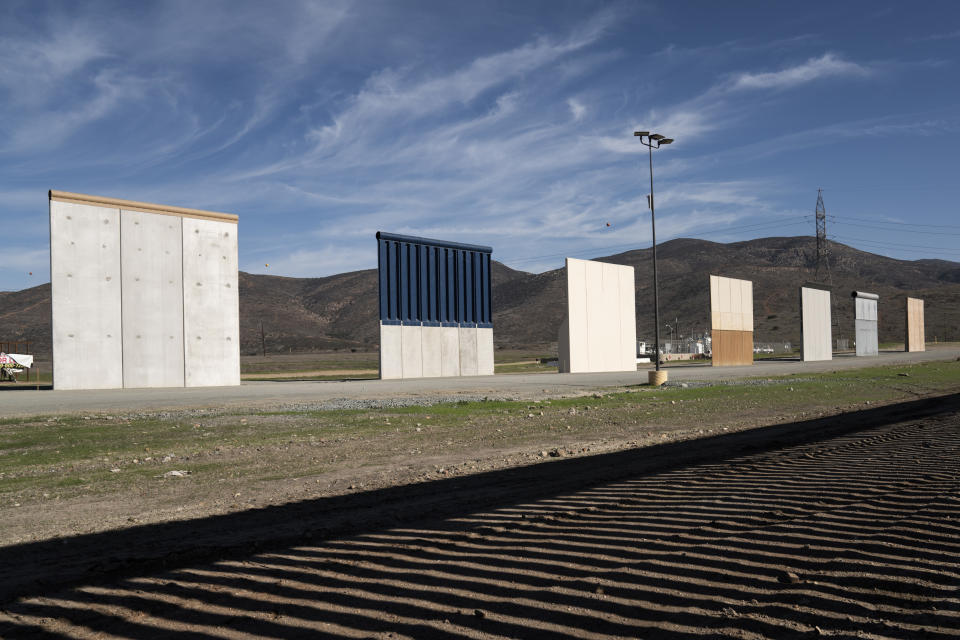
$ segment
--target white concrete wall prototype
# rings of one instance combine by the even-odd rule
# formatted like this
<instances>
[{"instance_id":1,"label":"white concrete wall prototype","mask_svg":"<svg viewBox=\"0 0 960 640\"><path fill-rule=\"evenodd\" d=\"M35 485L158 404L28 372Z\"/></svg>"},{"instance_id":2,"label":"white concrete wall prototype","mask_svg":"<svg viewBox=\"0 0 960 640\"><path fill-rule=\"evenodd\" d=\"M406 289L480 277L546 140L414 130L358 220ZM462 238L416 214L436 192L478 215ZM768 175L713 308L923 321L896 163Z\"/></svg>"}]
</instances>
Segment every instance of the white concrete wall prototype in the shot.
<instances>
[{"instance_id":1,"label":"white concrete wall prototype","mask_svg":"<svg viewBox=\"0 0 960 640\"><path fill-rule=\"evenodd\" d=\"M634 271L632 267L592 261L566 258L567 282L567 318L561 326L559 367L562 372L636 371L636 333Z\"/></svg>"},{"instance_id":2,"label":"white concrete wall prototype","mask_svg":"<svg viewBox=\"0 0 960 640\"><path fill-rule=\"evenodd\" d=\"M56 390L118 388L123 386L120 225L118 209L50 200L50 236L53 361L53 379Z\"/></svg>"},{"instance_id":3,"label":"white concrete wall prototype","mask_svg":"<svg viewBox=\"0 0 960 640\"><path fill-rule=\"evenodd\" d=\"M831 306L831 293L826 290L802 287L801 292L802 348L802 361L820 361L832 359Z\"/></svg>"},{"instance_id":4,"label":"white concrete wall prototype","mask_svg":"<svg viewBox=\"0 0 960 640\"><path fill-rule=\"evenodd\" d=\"M399 379L403 377L402 327L398 325L390 325L380 324L380 379Z\"/></svg>"},{"instance_id":5,"label":"white concrete wall prototype","mask_svg":"<svg viewBox=\"0 0 960 640\"><path fill-rule=\"evenodd\" d=\"M123 342L123 386L127 388L138 387L167 387L184 386L182 239L182 217L123 210L120 216L121 237Z\"/></svg>"},{"instance_id":6,"label":"white concrete wall prototype","mask_svg":"<svg viewBox=\"0 0 960 640\"><path fill-rule=\"evenodd\" d=\"M239 384L239 313L237 282L237 216L190 209L56 191L49 192L50 209L54 383L56 389L73 389L188 386ZM186 345L185 330L200 339ZM186 289L183 279L188 278L193 288ZM184 254L186 232L189 254Z\"/></svg>"},{"instance_id":7,"label":"white concrete wall prototype","mask_svg":"<svg viewBox=\"0 0 960 640\"><path fill-rule=\"evenodd\" d=\"M183 218L184 338L185 386L226 386L240 384L239 337L238 260L237 225L227 222L190 218Z\"/></svg>"},{"instance_id":8,"label":"white concrete wall prototype","mask_svg":"<svg viewBox=\"0 0 960 640\"><path fill-rule=\"evenodd\" d=\"M854 292L855 306L855 324L856 356L875 356L879 354L878 345L878 296L874 294L861 292Z\"/></svg>"}]
</instances>

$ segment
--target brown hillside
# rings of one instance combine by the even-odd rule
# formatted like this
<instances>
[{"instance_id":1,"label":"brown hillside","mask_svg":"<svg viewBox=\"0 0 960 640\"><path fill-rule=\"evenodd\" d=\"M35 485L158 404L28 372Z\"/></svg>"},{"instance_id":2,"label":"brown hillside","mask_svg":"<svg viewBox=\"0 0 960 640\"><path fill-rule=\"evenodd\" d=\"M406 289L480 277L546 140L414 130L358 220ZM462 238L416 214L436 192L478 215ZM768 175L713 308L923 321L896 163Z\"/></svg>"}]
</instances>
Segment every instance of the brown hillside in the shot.
<instances>
[{"instance_id":1,"label":"brown hillside","mask_svg":"<svg viewBox=\"0 0 960 640\"><path fill-rule=\"evenodd\" d=\"M798 286L813 279L814 238L808 237L762 239L726 244L693 239L676 239L658 246L661 324L678 322L682 334L709 329L709 274L716 274L753 280L757 342L800 341ZM260 326L262 322L267 352L374 348L378 339L378 310L376 270L364 270L320 278L291 278L240 273L241 346L244 354L258 353L261 348ZM926 299L927 338L960 340L960 263L938 260L903 261L831 244L836 335L850 337L853 324L850 292L856 288L880 294L880 341L902 341L904 298L908 295ZM521 272L493 262L493 297L495 340L499 347L545 346L555 342L566 299L563 268L539 274ZM0 293L0 340L32 339L36 355L50 355L50 285L46 284L21 291ZM597 259L636 267L638 338L653 338L651 250L642 249ZM661 326L661 337L669 335Z\"/></svg>"}]
</instances>

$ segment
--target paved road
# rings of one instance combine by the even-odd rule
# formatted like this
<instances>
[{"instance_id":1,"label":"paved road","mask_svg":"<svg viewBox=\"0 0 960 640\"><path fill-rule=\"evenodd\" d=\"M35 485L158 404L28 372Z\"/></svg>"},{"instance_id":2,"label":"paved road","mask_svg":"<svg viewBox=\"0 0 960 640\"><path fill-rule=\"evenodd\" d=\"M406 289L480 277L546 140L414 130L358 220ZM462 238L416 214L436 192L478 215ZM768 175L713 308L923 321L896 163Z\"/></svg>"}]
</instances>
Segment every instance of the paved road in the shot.
<instances>
[{"instance_id":1,"label":"paved road","mask_svg":"<svg viewBox=\"0 0 960 640\"><path fill-rule=\"evenodd\" d=\"M642 369L635 373L555 374L547 373L406 380L385 380L250 382L234 387L96 390L92 391L68 391L32 390L0 391L0 417L83 412L159 410L194 408L261 407L320 402L342 398L367 400L397 397L426 397L451 394L505 396L523 398L574 394L602 388L647 383L647 370ZM759 362L750 367L712 367L708 365L673 365L668 368L671 381L724 380L755 376L770 376L837 371L871 366L906 364L960 358L960 347L944 346L917 353L883 352L877 357L836 356L833 361L804 363L796 360L776 360Z\"/></svg>"}]
</instances>

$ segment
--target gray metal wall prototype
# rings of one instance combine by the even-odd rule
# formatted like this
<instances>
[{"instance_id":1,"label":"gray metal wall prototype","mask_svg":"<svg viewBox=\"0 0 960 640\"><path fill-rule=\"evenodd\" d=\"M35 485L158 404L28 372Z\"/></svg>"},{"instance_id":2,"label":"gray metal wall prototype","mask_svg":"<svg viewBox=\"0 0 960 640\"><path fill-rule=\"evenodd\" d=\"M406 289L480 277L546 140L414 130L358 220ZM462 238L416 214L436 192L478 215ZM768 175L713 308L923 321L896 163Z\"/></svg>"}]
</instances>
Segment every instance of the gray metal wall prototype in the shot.
<instances>
[{"instance_id":1,"label":"gray metal wall prototype","mask_svg":"<svg viewBox=\"0 0 960 640\"><path fill-rule=\"evenodd\" d=\"M491 293L491 248L487 247L378 232L379 297L380 315L380 377L384 379L453 376L492 375L494 371Z\"/></svg>"},{"instance_id":2,"label":"gray metal wall prototype","mask_svg":"<svg viewBox=\"0 0 960 640\"><path fill-rule=\"evenodd\" d=\"M802 361L820 361L832 359L831 302L831 291L806 287L800 287L802 334Z\"/></svg>"},{"instance_id":3,"label":"gray metal wall prototype","mask_svg":"<svg viewBox=\"0 0 960 640\"><path fill-rule=\"evenodd\" d=\"M874 294L854 291L852 295L855 303L855 344L857 356L878 356L878 296Z\"/></svg>"},{"instance_id":4,"label":"gray metal wall prototype","mask_svg":"<svg viewBox=\"0 0 960 640\"><path fill-rule=\"evenodd\" d=\"M239 325L237 279L237 216L61 192L50 192L53 355L53 372L55 389L73 389L239 385Z\"/></svg>"}]
</instances>

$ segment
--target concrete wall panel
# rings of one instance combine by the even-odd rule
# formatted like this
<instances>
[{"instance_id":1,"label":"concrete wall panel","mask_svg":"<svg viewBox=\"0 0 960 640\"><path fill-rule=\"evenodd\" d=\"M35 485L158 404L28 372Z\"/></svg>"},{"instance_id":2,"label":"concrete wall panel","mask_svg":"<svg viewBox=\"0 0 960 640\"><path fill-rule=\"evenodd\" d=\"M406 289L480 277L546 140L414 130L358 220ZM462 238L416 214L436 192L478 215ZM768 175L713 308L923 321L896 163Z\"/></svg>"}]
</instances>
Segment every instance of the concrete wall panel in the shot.
<instances>
[{"instance_id":1,"label":"concrete wall panel","mask_svg":"<svg viewBox=\"0 0 960 640\"><path fill-rule=\"evenodd\" d=\"M800 288L801 306L802 338L802 348L801 355L803 361L820 361L832 359L831 304L831 295L829 291L805 287Z\"/></svg>"},{"instance_id":2,"label":"concrete wall panel","mask_svg":"<svg viewBox=\"0 0 960 640\"><path fill-rule=\"evenodd\" d=\"M134 211L120 211L122 282L123 387L167 387L184 386L182 242L182 218Z\"/></svg>"},{"instance_id":3,"label":"concrete wall panel","mask_svg":"<svg viewBox=\"0 0 960 640\"><path fill-rule=\"evenodd\" d=\"M493 328L477 328L477 371L478 375L494 375L494 353L493 332Z\"/></svg>"},{"instance_id":4,"label":"concrete wall panel","mask_svg":"<svg viewBox=\"0 0 960 640\"><path fill-rule=\"evenodd\" d=\"M874 294L858 292L854 292L855 306L855 343L857 356L875 356L879 354L878 345L878 296Z\"/></svg>"},{"instance_id":5,"label":"concrete wall panel","mask_svg":"<svg viewBox=\"0 0 960 640\"><path fill-rule=\"evenodd\" d=\"M634 272L633 267L568 258L566 262L568 299L566 320L562 323L558 338L560 354L559 365L561 372L636 371L636 346Z\"/></svg>"},{"instance_id":6,"label":"concrete wall panel","mask_svg":"<svg viewBox=\"0 0 960 640\"><path fill-rule=\"evenodd\" d=\"M620 345L634 344L634 349L618 349L619 362L616 370L636 370L636 306L634 274L632 270L618 269L619 287L619 306L618 315L620 327Z\"/></svg>"},{"instance_id":7,"label":"concrete wall panel","mask_svg":"<svg viewBox=\"0 0 960 640\"><path fill-rule=\"evenodd\" d=\"M123 386L121 291L121 264L119 210L115 208L60 202L50 200L50 242L53 356L53 380L55 389L85 389L118 388Z\"/></svg>"},{"instance_id":8,"label":"concrete wall panel","mask_svg":"<svg viewBox=\"0 0 960 640\"><path fill-rule=\"evenodd\" d=\"M753 332L754 323L752 285L752 281L710 275L712 334L712 365L717 366L752 365Z\"/></svg>"},{"instance_id":9,"label":"concrete wall panel","mask_svg":"<svg viewBox=\"0 0 960 640\"><path fill-rule=\"evenodd\" d=\"M415 325L417 326L401 326L401 346L403 373L403 378L418 378L423 377L423 363L422 340L423 326Z\"/></svg>"},{"instance_id":10,"label":"concrete wall panel","mask_svg":"<svg viewBox=\"0 0 960 640\"><path fill-rule=\"evenodd\" d=\"M909 352L914 352L925 351L925 335L924 300L907 297L906 302L906 323L905 350Z\"/></svg>"},{"instance_id":11,"label":"concrete wall panel","mask_svg":"<svg viewBox=\"0 0 960 640\"><path fill-rule=\"evenodd\" d=\"M581 338L567 340L569 371L590 371L590 346L586 338L589 334L588 316L587 277L587 261L566 259L567 291L568 298L567 309L567 322L568 336L577 336Z\"/></svg>"},{"instance_id":12,"label":"concrete wall panel","mask_svg":"<svg viewBox=\"0 0 960 640\"><path fill-rule=\"evenodd\" d=\"M570 358L570 341L569 318L564 318L561 322L558 331L558 371L562 373L571 371Z\"/></svg>"},{"instance_id":13,"label":"concrete wall panel","mask_svg":"<svg viewBox=\"0 0 960 640\"><path fill-rule=\"evenodd\" d=\"M477 328L473 327L458 327L459 339L460 363L460 374L463 376L474 376L479 374L478 349Z\"/></svg>"},{"instance_id":14,"label":"concrete wall panel","mask_svg":"<svg viewBox=\"0 0 960 640\"><path fill-rule=\"evenodd\" d=\"M718 276L710 275L710 284L711 294L710 298L711 308L711 327L720 327L722 324L720 313L720 300L721 296L720 291L720 277Z\"/></svg>"},{"instance_id":15,"label":"concrete wall panel","mask_svg":"<svg viewBox=\"0 0 960 640\"><path fill-rule=\"evenodd\" d=\"M442 327L424 326L421 333L422 371L422 377L440 377L442 373Z\"/></svg>"},{"instance_id":16,"label":"concrete wall panel","mask_svg":"<svg viewBox=\"0 0 960 640\"><path fill-rule=\"evenodd\" d=\"M742 330L752 333L754 330L753 297L752 292L752 281L741 280L741 326Z\"/></svg>"},{"instance_id":17,"label":"concrete wall panel","mask_svg":"<svg viewBox=\"0 0 960 640\"><path fill-rule=\"evenodd\" d=\"M587 371L614 371L620 369L619 344L620 325L619 310L619 278L617 274L617 265L607 264L594 261L586 261L587 331L586 335L587 353Z\"/></svg>"},{"instance_id":18,"label":"concrete wall panel","mask_svg":"<svg viewBox=\"0 0 960 640\"><path fill-rule=\"evenodd\" d=\"M401 326L392 324L388 325L380 324L380 379L398 379L403 377L402 344Z\"/></svg>"},{"instance_id":19,"label":"concrete wall panel","mask_svg":"<svg viewBox=\"0 0 960 640\"><path fill-rule=\"evenodd\" d=\"M459 327L440 327L441 343L441 376L461 376L460 363L459 334Z\"/></svg>"},{"instance_id":20,"label":"concrete wall panel","mask_svg":"<svg viewBox=\"0 0 960 640\"><path fill-rule=\"evenodd\" d=\"M386 379L455 376L492 375L494 371L493 329L472 327L435 327L431 326L380 324L380 378Z\"/></svg>"},{"instance_id":21,"label":"concrete wall panel","mask_svg":"<svg viewBox=\"0 0 960 640\"><path fill-rule=\"evenodd\" d=\"M212 220L183 218L184 337L185 351L185 385L189 387L236 385L240 384L239 343L238 263L237 224Z\"/></svg>"}]
</instances>

